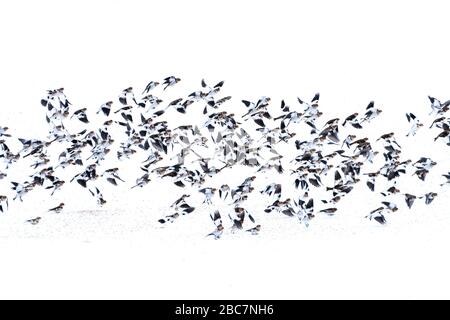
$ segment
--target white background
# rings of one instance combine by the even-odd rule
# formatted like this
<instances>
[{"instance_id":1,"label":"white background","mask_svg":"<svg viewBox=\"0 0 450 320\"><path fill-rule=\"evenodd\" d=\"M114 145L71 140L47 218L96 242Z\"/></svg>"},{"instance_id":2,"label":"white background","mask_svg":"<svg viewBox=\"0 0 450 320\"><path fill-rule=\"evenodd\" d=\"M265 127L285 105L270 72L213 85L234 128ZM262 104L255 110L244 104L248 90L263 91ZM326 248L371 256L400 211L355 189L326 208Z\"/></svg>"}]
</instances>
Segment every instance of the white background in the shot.
<instances>
[{"instance_id":1,"label":"white background","mask_svg":"<svg viewBox=\"0 0 450 320\"><path fill-rule=\"evenodd\" d=\"M238 97L255 99L262 95L278 98L312 97L315 92L321 92L321 105L328 105L327 113L344 113L357 108L364 108L370 100L375 100L393 115L402 116L410 108L429 113L427 95L448 99L450 81L448 5L443 1L134 1L18 1L0 3L0 84L1 92L0 121L7 113L10 126L33 133L32 116L40 114L38 101L46 89L64 87L69 97L80 105L98 106L128 86L142 87L150 80L157 80L173 74L197 86L200 79L225 80L227 91ZM424 242L419 230L413 243L392 236L380 245L377 239L335 240L294 244L279 240L272 243L250 243L245 249L234 241L227 247L221 244L202 244L203 255L193 254L195 261L182 249L162 243L128 245L112 242L89 245L69 242L63 245L49 242L3 241L0 245L0 297L87 298L371 298L449 298L448 260L445 240L428 233ZM388 130L397 125L396 120L385 117L379 131ZM246 262L256 267L244 276L236 268L245 269Z\"/></svg>"}]
</instances>

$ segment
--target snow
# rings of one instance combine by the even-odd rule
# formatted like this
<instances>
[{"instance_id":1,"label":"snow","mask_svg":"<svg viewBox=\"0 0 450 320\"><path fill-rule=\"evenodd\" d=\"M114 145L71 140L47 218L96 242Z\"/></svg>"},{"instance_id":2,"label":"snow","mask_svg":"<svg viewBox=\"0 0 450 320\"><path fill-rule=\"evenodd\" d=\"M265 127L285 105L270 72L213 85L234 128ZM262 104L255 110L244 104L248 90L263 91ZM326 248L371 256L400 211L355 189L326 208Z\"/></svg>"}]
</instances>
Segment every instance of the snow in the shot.
<instances>
[{"instance_id":1,"label":"snow","mask_svg":"<svg viewBox=\"0 0 450 320\"><path fill-rule=\"evenodd\" d=\"M10 195L10 210L0 216L0 298L135 298L178 299L425 298L448 298L450 260L446 255L450 224L448 186L439 187L450 168L447 147L443 141L431 142L440 130L428 128L432 120L427 96L432 95L445 101L448 97L450 67L445 56L445 5L433 1L425 6L412 3L407 15L400 4L361 5L350 0L339 6L324 0L308 5L287 3L277 6L263 2L257 9L250 4L208 7L200 0L190 7L182 2L176 2L177 11L162 2L143 8L136 2L108 4L109 15L104 14L102 4L69 4L56 8L52 0L38 4L27 2L28 11L15 4L8 5L10 14L0 20L1 28L9 26L1 66L0 84L4 92L0 114L0 126L9 126L13 136L43 138L47 135L44 111L39 102L47 89L62 87L75 109L86 107L93 127L103 120L94 114L102 103L117 98L123 88L133 86L137 95L150 80L159 80L172 74L182 78L180 84L168 89L163 98L165 103L199 89L202 77L210 84L226 80L220 96L231 95L233 99L220 108L244 114L242 99L256 100L263 95L273 98L269 109L276 117L281 99L295 107L297 95L306 101L320 91L321 124L334 117L344 118L354 112L362 113L371 99L384 111L357 135L374 139L392 130L402 148L402 159L417 160L424 155L438 162L423 183L410 172L399 180L397 188L420 196L433 190L439 195L428 207L418 198L410 211L401 195L391 198L401 209L386 216L388 223L382 226L363 217L380 205L381 197L378 192L391 185L377 183L377 194L371 193L362 180L351 193L340 201L335 217L317 215L308 228L293 218L262 211L271 201L255 193L244 206L263 227L256 237L244 232L232 234L227 229L219 241L204 237L215 228L208 214L219 208L227 228L227 212L233 207L217 200L213 206L202 205L203 196L192 187L188 203L197 209L189 215L180 217L172 224L163 227L157 220L170 212L169 205L185 192L168 180L155 180L143 188L130 189L138 175L141 155L124 162L108 159L101 168L119 167L124 182L115 187L104 181L98 184L108 203L99 208L89 193L75 183L68 183L50 199L50 190L39 189L24 196L24 202L13 201L9 180L23 181L31 173L30 162L19 162L8 171L8 178L0 181L0 194ZM256 172L248 168L233 168L207 180L205 186L236 185ZM288 174L271 174L256 174L255 192L272 182L283 183L287 197L297 195ZM181 116L171 109L163 118L174 124L203 123L202 105L188 107L188 116ZM410 127L404 115L411 111L426 125L413 137L405 137ZM73 175L83 170L79 168L57 172L68 182ZM63 201L67 208L60 215L45 212ZM362 172L370 172L384 161L379 154L376 163L364 165ZM33 226L24 221L42 215L42 222ZM14 18L20 15L26 22L21 28ZM8 145L16 150L21 143L8 141ZM78 132L82 123L73 125L71 132ZM50 152L57 156L60 150L56 147ZM347 135L344 129L340 134L341 141ZM122 135L120 128L111 135ZM373 143L379 151L382 143ZM297 154L289 154L286 163ZM167 28L167 18L173 23ZM304 126L298 133L305 134Z\"/></svg>"}]
</instances>

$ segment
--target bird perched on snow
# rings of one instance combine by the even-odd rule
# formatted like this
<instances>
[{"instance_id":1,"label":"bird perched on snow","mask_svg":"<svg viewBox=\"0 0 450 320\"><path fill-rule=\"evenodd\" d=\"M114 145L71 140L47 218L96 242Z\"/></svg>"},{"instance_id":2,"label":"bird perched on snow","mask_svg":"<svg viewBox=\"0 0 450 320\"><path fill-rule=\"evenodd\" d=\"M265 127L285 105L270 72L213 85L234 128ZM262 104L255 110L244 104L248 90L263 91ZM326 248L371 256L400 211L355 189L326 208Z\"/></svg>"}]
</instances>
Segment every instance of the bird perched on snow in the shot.
<instances>
[{"instance_id":1,"label":"bird perched on snow","mask_svg":"<svg viewBox=\"0 0 450 320\"><path fill-rule=\"evenodd\" d=\"M41 217L37 217L35 218L31 218L33 219L26 220L26 222L31 224L34 225L38 224L42 218Z\"/></svg>"},{"instance_id":2,"label":"bird perched on snow","mask_svg":"<svg viewBox=\"0 0 450 320\"><path fill-rule=\"evenodd\" d=\"M246 232L250 232L253 235L258 235L261 229L261 225L259 224L247 230L246 231Z\"/></svg>"},{"instance_id":3,"label":"bird perched on snow","mask_svg":"<svg viewBox=\"0 0 450 320\"><path fill-rule=\"evenodd\" d=\"M52 208L47 211L57 213L63 212L61 211L63 210L65 205L64 203L60 203L57 207Z\"/></svg>"}]
</instances>

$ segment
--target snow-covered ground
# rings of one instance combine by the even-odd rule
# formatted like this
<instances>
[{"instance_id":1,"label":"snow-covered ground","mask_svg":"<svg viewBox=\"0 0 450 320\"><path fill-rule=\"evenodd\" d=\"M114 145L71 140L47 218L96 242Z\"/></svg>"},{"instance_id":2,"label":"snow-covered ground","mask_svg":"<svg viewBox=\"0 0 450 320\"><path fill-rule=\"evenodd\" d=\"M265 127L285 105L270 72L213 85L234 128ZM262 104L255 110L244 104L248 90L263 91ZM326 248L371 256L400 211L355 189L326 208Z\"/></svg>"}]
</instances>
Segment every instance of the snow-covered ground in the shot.
<instances>
[{"instance_id":1,"label":"snow-covered ground","mask_svg":"<svg viewBox=\"0 0 450 320\"><path fill-rule=\"evenodd\" d=\"M450 171L449 147L442 141L432 142L439 129L427 129L433 120L428 95L448 100L450 65L446 58L445 5L433 1L427 5L409 4L407 14L402 4L361 5L351 0L339 5L324 0L308 5L258 3L209 6L206 2L140 5L136 2L55 5L51 0L40 4L26 2L27 11L17 4L9 4L0 23L3 29L8 28L6 49L2 53L0 83L3 91L0 126L9 126L14 137L44 138L47 133L44 110L39 102L47 89L62 87L75 108L87 107L95 125L102 120L95 113L101 104L116 98L125 87L132 86L138 94L148 82L174 74L183 80L166 94L174 98L200 88L200 78L212 83L226 80L221 94L233 97L225 109L241 114L245 111L240 99L256 100L263 95L272 97L271 108L277 115L281 99L294 106L298 96L307 100L320 91L320 109L324 114L319 125L334 117L344 118L353 112L363 113L370 99L384 112L357 134L374 140L384 133L394 132L402 149L402 158L416 160L425 155L437 162L424 183L409 173L399 180L397 187L405 192L421 195L431 191L439 194L428 207L421 198L408 210L401 194L392 198L400 210L386 216L388 224L380 225L363 217L381 204L379 192L390 185L380 183L374 195L361 180L352 192L338 203L336 216L316 215L308 228L293 218L263 212L270 200L255 193L244 206L263 227L259 235L226 232L218 242L204 236L215 228L209 216L216 208L223 212L225 225L229 204L217 200L213 206L202 204L202 195L194 192L188 202L197 210L164 227L157 220L170 212L169 205L186 191L165 180L155 180L143 188L130 189L140 169L137 159L127 161L107 160L102 169L117 166L127 182L115 187L105 182L98 185L109 203L99 208L88 192L75 183L69 184L49 198L50 191L41 189L26 195L23 203L10 200L10 209L0 216L0 298L231 298L448 298L450 260L446 252L450 237L449 187L438 186L445 180L441 175ZM210 179L207 184L218 188L224 181L235 186L256 172L248 168L235 167ZM23 181L32 171L29 162L21 162L11 168L6 179L0 181L0 194L12 195L9 181ZM204 123L200 105L193 106L184 117L171 110L163 117L174 124ZM257 174L256 191L273 181L289 185L286 197L296 195L288 174L279 175ZM413 137L405 137L410 127L405 118L405 112L413 112L426 125ZM66 202L66 209L58 215L46 212L61 202ZM377 162L362 169L367 173L384 161L379 154ZM38 225L30 225L24 221L37 216L44 217ZM68 172L58 171L68 180L81 170L73 169ZM20 142L7 143L12 148L20 148ZM373 142L376 149L382 149L382 144Z\"/></svg>"}]
</instances>

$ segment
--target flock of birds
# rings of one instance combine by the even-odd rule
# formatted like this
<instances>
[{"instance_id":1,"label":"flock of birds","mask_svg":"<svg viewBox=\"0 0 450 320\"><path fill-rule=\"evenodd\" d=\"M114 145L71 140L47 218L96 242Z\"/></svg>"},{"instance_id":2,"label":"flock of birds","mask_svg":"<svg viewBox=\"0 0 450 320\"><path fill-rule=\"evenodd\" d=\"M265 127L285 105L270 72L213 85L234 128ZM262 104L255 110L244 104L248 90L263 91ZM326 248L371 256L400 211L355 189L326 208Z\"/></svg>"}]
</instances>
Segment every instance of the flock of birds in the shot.
<instances>
[{"instance_id":1,"label":"flock of birds","mask_svg":"<svg viewBox=\"0 0 450 320\"><path fill-rule=\"evenodd\" d=\"M189 215L197 209L188 203L191 192L200 192L204 197L203 206L211 208L215 201L223 201L229 205L228 215L231 233L241 230L257 235L262 227L246 207L249 198L256 193L270 201L263 214L281 214L291 217L307 226L316 215L334 215L338 209L336 204L349 194L361 180L375 193L379 179L383 179L391 186L380 193L383 198L379 207L367 213L366 218L385 225L387 215L398 210L398 206L391 197L401 195L410 209L417 199L423 199L428 206L439 194L433 190L421 196L401 192L395 183L410 170L422 182L437 163L426 156L414 160L402 158L402 150L393 132L383 133L373 141L362 136L364 127L382 113L372 100L361 114L356 112L343 118L325 119L319 108L319 93L309 102L298 98L294 105L288 105L283 99L280 106L270 109L271 99L263 96L256 101L241 100L242 117L228 111L232 96L221 96L223 81L211 86L203 80L197 91L171 101L163 101L160 96L181 81L172 75L160 82L150 81L138 98L130 86L121 92L116 102L108 101L101 105L96 116L103 118L102 124L89 131L90 115L87 108L76 109L67 98L63 88L48 91L41 103L49 130L49 136L44 140L13 137L7 127L0 127L0 158L5 166L0 171L0 180L6 181L9 168L25 158L33 159L32 168L35 172L24 182L11 181L11 188L15 193L13 200L22 201L27 194L40 187L48 189L50 197L70 183L76 183L93 197L99 206L104 206L107 202L97 183L100 178L115 186L125 182L117 167L104 168L105 159L115 157L122 162L139 156L141 175L134 177L131 189L141 188L158 179L168 179L178 188L188 190L170 205L170 213L157 221L163 225L171 223L181 216ZM429 128L439 131L433 140L443 140L450 146L450 117L445 116L450 107L450 101L442 103L437 98L429 97L434 118ZM161 120L163 116L170 120L171 113L188 114L195 108L204 116L198 123L171 127L170 121ZM223 177L222 182L237 167L245 168L249 175L238 185L223 184L216 186L209 185L211 177ZM210 216L215 229L207 235L219 240L226 228L220 210L211 209ZM274 177L274 174L289 174L290 181L283 183L271 183L257 191L253 183L262 175ZM412 137L424 125L413 113L407 113L406 117L411 127L405 136ZM78 168L79 172L68 181L58 177L57 170L64 170L69 167ZM366 164L373 164L375 159L381 157L385 160L381 166L370 172L363 172ZM9 196L0 195L0 213L6 213L9 205ZM14 153L8 145L12 139L18 139L23 147ZM48 148L57 144L64 149L57 157L53 157ZM69 132L68 122L87 127L78 132ZM66 204L60 203L47 211L55 213L63 212ZM121 141L110 133L113 127L123 130ZM293 197L286 197L285 184L290 184L295 191ZM450 173L444 173L441 187L450 184ZM34 225L43 219L39 216L25 221ZM341 140L340 133L344 128L353 131ZM374 143L382 142L382 148L375 150ZM322 197L314 196L315 190L322 190ZM117 146L117 153L111 153L112 146Z\"/></svg>"}]
</instances>

